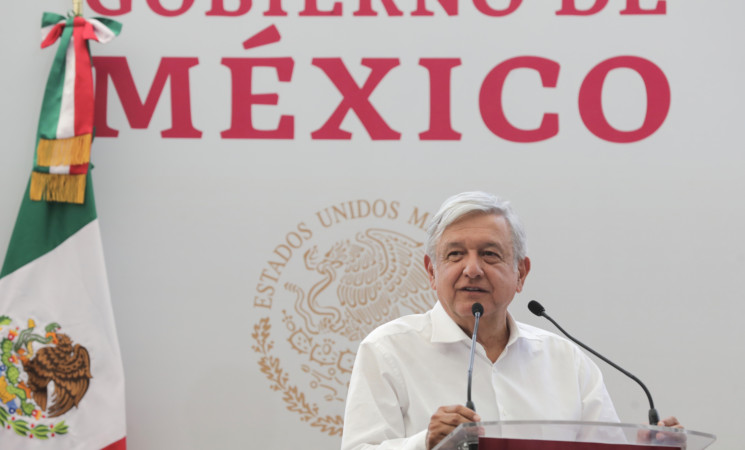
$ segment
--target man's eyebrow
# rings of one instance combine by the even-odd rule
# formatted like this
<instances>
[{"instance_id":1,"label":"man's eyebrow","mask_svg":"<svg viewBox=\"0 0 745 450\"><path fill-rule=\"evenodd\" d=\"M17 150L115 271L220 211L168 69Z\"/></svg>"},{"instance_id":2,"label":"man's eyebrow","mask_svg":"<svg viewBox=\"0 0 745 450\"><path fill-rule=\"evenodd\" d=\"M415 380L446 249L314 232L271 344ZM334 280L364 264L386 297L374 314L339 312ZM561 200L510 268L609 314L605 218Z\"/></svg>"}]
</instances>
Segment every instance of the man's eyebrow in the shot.
<instances>
[{"instance_id":1,"label":"man's eyebrow","mask_svg":"<svg viewBox=\"0 0 745 450\"><path fill-rule=\"evenodd\" d=\"M443 250L450 250L456 248L461 248L465 247L465 244L461 241L450 241L444 243Z\"/></svg>"},{"instance_id":2,"label":"man's eyebrow","mask_svg":"<svg viewBox=\"0 0 745 450\"><path fill-rule=\"evenodd\" d=\"M449 241L444 243L444 247L446 248L450 248L454 247L463 246L462 242L456 241Z\"/></svg>"},{"instance_id":3,"label":"man's eyebrow","mask_svg":"<svg viewBox=\"0 0 745 450\"><path fill-rule=\"evenodd\" d=\"M481 249L494 248L503 251L506 247L500 243L495 241L490 241L480 246ZM443 246L443 250L447 250L455 248L460 248L465 246L464 242L458 241L448 241L450 242L445 242Z\"/></svg>"},{"instance_id":4,"label":"man's eyebrow","mask_svg":"<svg viewBox=\"0 0 745 450\"><path fill-rule=\"evenodd\" d=\"M501 243L497 242L490 242L483 246L483 248L495 248L499 250L504 250L505 248Z\"/></svg>"}]
</instances>

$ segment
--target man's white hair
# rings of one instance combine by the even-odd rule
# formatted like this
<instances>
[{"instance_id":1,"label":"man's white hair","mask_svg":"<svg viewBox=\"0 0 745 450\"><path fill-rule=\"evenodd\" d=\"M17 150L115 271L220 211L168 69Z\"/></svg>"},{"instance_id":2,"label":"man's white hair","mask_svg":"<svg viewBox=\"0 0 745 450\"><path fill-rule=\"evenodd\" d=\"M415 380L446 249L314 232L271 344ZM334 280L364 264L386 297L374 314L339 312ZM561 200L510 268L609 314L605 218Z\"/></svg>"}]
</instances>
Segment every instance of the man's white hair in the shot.
<instances>
[{"instance_id":1,"label":"man's white hair","mask_svg":"<svg viewBox=\"0 0 745 450\"><path fill-rule=\"evenodd\" d=\"M509 202L493 195L479 191L459 193L447 199L441 206L438 212L434 215L427 228L426 252L434 264L436 260L436 247L445 229L464 216L475 213L494 214L504 217L510 227L515 267L527 256L527 241L524 229L518 217L512 209Z\"/></svg>"}]
</instances>

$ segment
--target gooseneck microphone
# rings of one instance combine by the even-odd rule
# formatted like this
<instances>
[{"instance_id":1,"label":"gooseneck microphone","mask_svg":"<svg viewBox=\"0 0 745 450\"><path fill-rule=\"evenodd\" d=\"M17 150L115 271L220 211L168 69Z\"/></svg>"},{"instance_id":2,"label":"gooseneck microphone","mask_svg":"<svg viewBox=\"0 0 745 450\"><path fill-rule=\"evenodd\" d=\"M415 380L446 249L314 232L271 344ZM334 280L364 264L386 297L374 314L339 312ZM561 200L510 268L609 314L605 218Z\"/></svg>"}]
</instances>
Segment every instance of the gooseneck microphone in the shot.
<instances>
[{"instance_id":1,"label":"gooseneck microphone","mask_svg":"<svg viewBox=\"0 0 745 450\"><path fill-rule=\"evenodd\" d=\"M472 313L475 317L475 321L472 338L470 356L470 360L468 370L467 397L466 407L474 411L475 411L475 406L471 399L472 373L473 372L475 348L476 344L478 327L480 318L484 311L483 306L479 303L474 303L472 306Z\"/></svg>"},{"instance_id":2,"label":"gooseneck microphone","mask_svg":"<svg viewBox=\"0 0 745 450\"><path fill-rule=\"evenodd\" d=\"M618 370L638 383L644 391L649 401L650 408L648 416L650 425L656 426L659 422L659 415L654 406L654 402L650 393L646 386L635 376L595 351L566 332L558 323L545 313L545 308L538 302L532 299L528 304L529 310L535 315L544 317L552 323L568 338L594 355Z\"/></svg>"}]
</instances>

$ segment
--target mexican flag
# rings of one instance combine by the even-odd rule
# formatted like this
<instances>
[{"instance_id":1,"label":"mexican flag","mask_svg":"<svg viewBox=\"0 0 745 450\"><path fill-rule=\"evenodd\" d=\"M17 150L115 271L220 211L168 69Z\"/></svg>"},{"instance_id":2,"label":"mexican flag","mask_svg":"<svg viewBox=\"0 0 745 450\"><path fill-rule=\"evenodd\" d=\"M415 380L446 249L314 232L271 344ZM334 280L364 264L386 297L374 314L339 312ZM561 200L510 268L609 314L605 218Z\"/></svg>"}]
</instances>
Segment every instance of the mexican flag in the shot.
<instances>
[{"instance_id":1,"label":"mexican flag","mask_svg":"<svg viewBox=\"0 0 745 450\"><path fill-rule=\"evenodd\" d=\"M126 449L124 374L116 332L88 161L92 131L93 86L85 81L92 76L88 40L104 41L119 33L119 24L103 19L87 20L79 16L64 17L46 13L43 22L45 46L60 42L44 95L32 175L22 202L0 274L0 448L5 449Z\"/></svg>"}]
</instances>

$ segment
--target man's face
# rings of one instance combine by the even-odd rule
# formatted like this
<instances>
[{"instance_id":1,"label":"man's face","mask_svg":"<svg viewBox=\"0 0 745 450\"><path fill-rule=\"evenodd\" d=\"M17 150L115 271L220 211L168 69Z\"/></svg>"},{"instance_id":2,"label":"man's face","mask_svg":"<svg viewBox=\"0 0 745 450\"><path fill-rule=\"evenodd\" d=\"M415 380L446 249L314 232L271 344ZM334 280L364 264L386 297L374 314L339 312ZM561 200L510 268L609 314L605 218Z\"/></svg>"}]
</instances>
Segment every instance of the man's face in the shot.
<instances>
[{"instance_id":1,"label":"man's face","mask_svg":"<svg viewBox=\"0 0 745 450\"><path fill-rule=\"evenodd\" d=\"M493 318L503 317L515 294L521 291L530 267L530 260L526 258L518 263L517 269L514 268L514 256L510 228L504 217L493 214L474 213L463 217L446 228L436 246L435 262L425 255L425 266L428 272L431 286L435 289L441 303L450 316L464 331L471 332L474 320L471 308L474 303L479 302L484 308L484 320L489 316Z\"/></svg>"}]
</instances>

